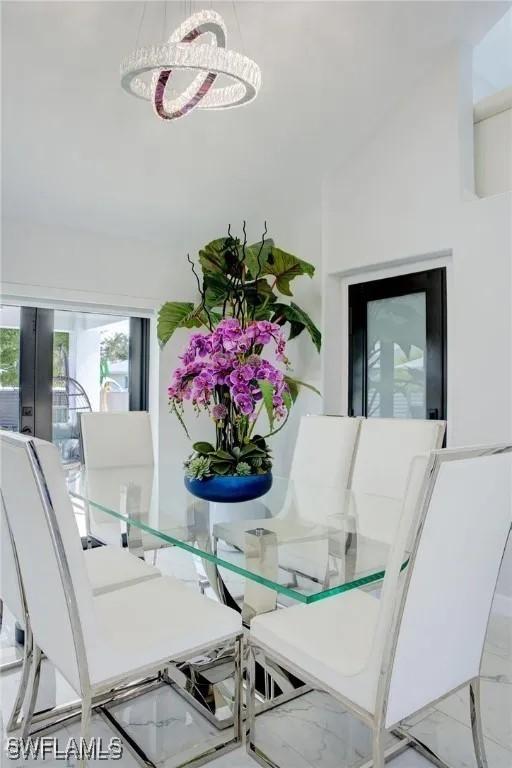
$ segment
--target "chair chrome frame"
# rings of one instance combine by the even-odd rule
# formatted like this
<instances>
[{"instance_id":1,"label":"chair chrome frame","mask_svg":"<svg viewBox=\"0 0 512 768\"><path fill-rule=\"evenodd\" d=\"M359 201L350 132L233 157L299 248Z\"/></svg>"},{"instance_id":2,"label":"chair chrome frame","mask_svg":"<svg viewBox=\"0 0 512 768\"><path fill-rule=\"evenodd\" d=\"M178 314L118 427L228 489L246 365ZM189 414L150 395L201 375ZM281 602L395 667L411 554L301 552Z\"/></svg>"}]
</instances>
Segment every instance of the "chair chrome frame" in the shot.
<instances>
[{"instance_id":1,"label":"chair chrome frame","mask_svg":"<svg viewBox=\"0 0 512 768\"><path fill-rule=\"evenodd\" d=\"M411 556L405 572L405 580L401 596L396 604L384 650L377 691L375 713L368 712L327 686L261 643L249 638L247 710L248 733L246 743L247 753L265 768L281 768L256 745L256 707L255 668L257 655L261 657L261 662L265 667L268 660L283 666L316 689L324 691L340 702L346 709L369 727L372 732L372 760L364 763L364 768L384 768L385 760L410 747L416 749L432 762L442 768L449 768L445 762L427 746L403 729L399 723L388 729L385 725L392 672L402 618L421 535L425 522L429 504L440 468L443 462L512 452L512 444L458 449L446 449L441 453L433 450L418 499L415 530ZM480 676L466 681L436 700L425 705L420 712L469 684L471 725L477 768L488 768L485 750L480 705ZM401 738L398 743L385 750L384 743L386 732ZM412 712L407 719L417 714Z\"/></svg>"},{"instance_id":2,"label":"chair chrome frame","mask_svg":"<svg viewBox=\"0 0 512 768\"><path fill-rule=\"evenodd\" d=\"M3 496L0 488L0 502L4 511L7 522L8 528L7 534L10 538L15 566L21 604L23 612L25 630L24 647L23 657L0 667L0 671L8 671L21 666L21 674L12 710L6 725L6 732L9 733L18 729L22 725L21 714L27 690L30 673L35 650L26 600L19 565L17 553L12 534L8 521L6 508Z\"/></svg>"},{"instance_id":3,"label":"chair chrome frame","mask_svg":"<svg viewBox=\"0 0 512 768\"><path fill-rule=\"evenodd\" d=\"M120 689L126 689L131 683L140 684L141 680L151 675L159 676L165 664L151 665L145 668L109 681L101 685L92 685L89 674L83 630L67 557L51 497L38 456L34 441L30 440L27 444L30 464L37 485L60 574L66 601L77 662L81 699L71 705L49 710L34 719L34 711L39 686L42 652L37 645L37 638L31 638L30 651L31 660L27 662L30 674L18 693L17 702L21 699L21 689L29 688L27 693L23 690L25 704L19 706L25 709L22 725L22 736L27 737L36 732L40 733L48 728L54 729L62 722L79 713L81 718L81 738L88 741L92 711L101 706L100 712L122 737L126 745L141 765L153 767L153 763L134 742L105 708L106 704L116 699ZM242 647L243 633L233 636L235 647L235 678L233 723L233 735L225 742L209 749L179 766L197 766L234 749L242 743ZM14 550L17 577L21 587L23 582L9 516L5 507L7 524ZM53 720L47 727L43 725L31 731L32 720L42 723L48 720ZM169 664L188 660L185 656L166 660ZM200 650L194 650L194 654L205 653L212 649L210 645ZM56 721L52 716L60 711L63 716ZM26 607L27 627L31 626ZM81 760L79 764L84 766L86 761Z\"/></svg>"}]
</instances>

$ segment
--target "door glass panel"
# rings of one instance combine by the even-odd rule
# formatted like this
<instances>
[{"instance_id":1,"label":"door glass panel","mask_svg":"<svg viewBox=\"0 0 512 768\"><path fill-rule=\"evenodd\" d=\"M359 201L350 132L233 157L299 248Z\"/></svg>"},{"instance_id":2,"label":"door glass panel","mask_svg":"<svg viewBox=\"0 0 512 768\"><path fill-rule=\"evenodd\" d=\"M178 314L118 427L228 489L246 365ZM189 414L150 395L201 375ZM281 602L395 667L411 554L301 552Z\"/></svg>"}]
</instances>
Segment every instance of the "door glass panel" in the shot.
<instances>
[{"instance_id":1,"label":"door glass panel","mask_svg":"<svg viewBox=\"0 0 512 768\"><path fill-rule=\"evenodd\" d=\"M0 306L0 427L7 430L18 431L19 427L19 397L20 337L20 308L12 306Z\"/></svg>"},{"instance_id":2,"label":"door glass panel","mask_svg":"<svg viewBox=\"0 0 512 768\"><path fill-rule=\"evenodd\" d=\"M367 417L426 418L426 295L423 291L406 295L370 301L367 305Z\"/></svg>"},{"instance_id":3,"label":"door glass panel","mask_svg":"<svg viewBox=\"0 0 512 768\"><path fill-rule=\"evenodd\" d=\"M80 463L79 413L94 411L129 411L129 318L110 315L58 310L54 314L52 410L53 414L53 442L58 446L63 464L69 469Z\"/></svg>"}]
</instances>

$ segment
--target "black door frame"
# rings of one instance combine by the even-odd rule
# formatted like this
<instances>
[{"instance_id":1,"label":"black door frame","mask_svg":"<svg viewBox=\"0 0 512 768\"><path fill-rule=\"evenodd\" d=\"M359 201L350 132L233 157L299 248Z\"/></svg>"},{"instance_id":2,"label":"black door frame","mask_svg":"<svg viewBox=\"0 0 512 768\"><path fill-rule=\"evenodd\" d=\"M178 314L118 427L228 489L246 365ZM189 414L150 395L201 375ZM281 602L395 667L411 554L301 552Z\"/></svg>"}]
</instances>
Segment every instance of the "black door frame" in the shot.
<instances>
[{"instance_id":1,"label":"black door frame","mask_svg":"<svg viewBox=\"0 0 512 768\"><path fill-rule=\"evenodd\" d=\"M52 412L54 309L20 306L20 314L19 428L22 433L51 441L53 427ZM130 317L129 366L129 411L149 410L149 374L150 322L148 318Z\"/></svg>"},{"instance_id":2,"label":"black door frame","mask_svg":"<svg viewBox=\"0 0 512 768\"><path fill-rule=\"evenodd\" d=\"M22 306L20 310L20 357L19 380L19 428L22 433L38 437L48 441L52 441L52 386L54 310Z\"/></svg>"},{"instance_id":3,"label":"black door frame","mask_svg":"<svg viewBox=\"0 0 512 768\"><path fill-rule=\"evenodd\" d=\"M367 416L367 302L420 292L424 292L426 296L426 341L427 345L426 366L426 413L428 419L446 419L446 355L447 351L446 332L447 323L446 316L446 267L427 270L355 284L349 286L349 364L348 412L352 416Z\"/></svg>"},{"instance_id":4,"label":"black door frame","mask_svg":"<svg viewBox=\"0 0 512 768\"><path fill-rule=\"evenodd\" d=\"M149 407L149 367L150 345L150 322L148 318L130 317L129 324L129 411L147 411Z\"/></svg>"}]
</instances>

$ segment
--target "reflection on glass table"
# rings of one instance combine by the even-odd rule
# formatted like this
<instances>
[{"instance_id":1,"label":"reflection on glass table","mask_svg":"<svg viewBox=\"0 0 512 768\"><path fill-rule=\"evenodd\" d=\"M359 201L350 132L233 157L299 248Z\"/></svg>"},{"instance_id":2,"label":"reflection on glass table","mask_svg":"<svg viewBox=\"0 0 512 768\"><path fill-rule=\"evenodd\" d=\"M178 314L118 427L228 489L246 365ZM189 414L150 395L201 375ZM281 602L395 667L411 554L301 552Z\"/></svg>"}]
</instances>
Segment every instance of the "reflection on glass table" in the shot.
<instances>
[{"instance_id":1,"label":"reflection on glass table","mask_svg":"<svg viewBox=\"0 0 512 768\"><path fill-rule=\"evenodd\" d=\"M130 550L139 555L142 535L150 535L163 546L174 545L202 559L209 582L222 600L235 608L237 601L225 585L230 573L244 578L243 613L248 622L253 614L274 609L279 598L308 604L383 579L392 533L400 516L400 502L394 499L358 494L328 486L325 482L296 484L277 477L272 491L260 500L239 505L207 503L190 496L179 482L173 494L159 494L153 469L147 466L83 471L70 489L73 495L83 500L100 538L109 541L125 533Z\"/></svg>"}]
</instances>

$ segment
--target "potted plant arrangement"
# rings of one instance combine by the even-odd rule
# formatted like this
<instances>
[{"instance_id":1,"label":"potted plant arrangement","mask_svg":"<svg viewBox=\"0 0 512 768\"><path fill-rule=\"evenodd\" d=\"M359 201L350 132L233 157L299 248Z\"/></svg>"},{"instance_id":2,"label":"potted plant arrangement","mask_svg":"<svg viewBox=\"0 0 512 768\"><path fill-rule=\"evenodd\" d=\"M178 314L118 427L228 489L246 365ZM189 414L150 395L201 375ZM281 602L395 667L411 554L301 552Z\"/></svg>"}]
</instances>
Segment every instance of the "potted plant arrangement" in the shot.
<instances>
[{"instance_id":1,"label":"potted plant arrangement","mask_svg":"<svg viewBox=\"0 0 512 768\"><path fill-rule=\"evenodd\" d=\"M176 368L168 392L171 411L175 413L187 433L184 405L188 402L197 413L206 412L212 418L216 442L202 441L194 443L193 452L185 462L185 484L191 493L208 501L237 502L258 498L268 491L272 484L272 459L268 440L284 427L301 386L311 387L290 376L290 364L286 354L285 325L289 326L288 340L307 330L316 348L320 351L321 335L309 316L293 302L285 303L281 296L292 297L290 282L300 275L314 276L314 266L280 249L264 234L259 244L247 245L244 222L244 240L228 235L206 245L198 254L203 275L201 280L192 261L188 256L202 299L197 306L189 302L167 302L159 311L158 334L161 345L165 344L177 328L204 328L192 334ZM270 424L266 435L255 434L256 424L263 408Z\"/></svg>"}]
</instances>

